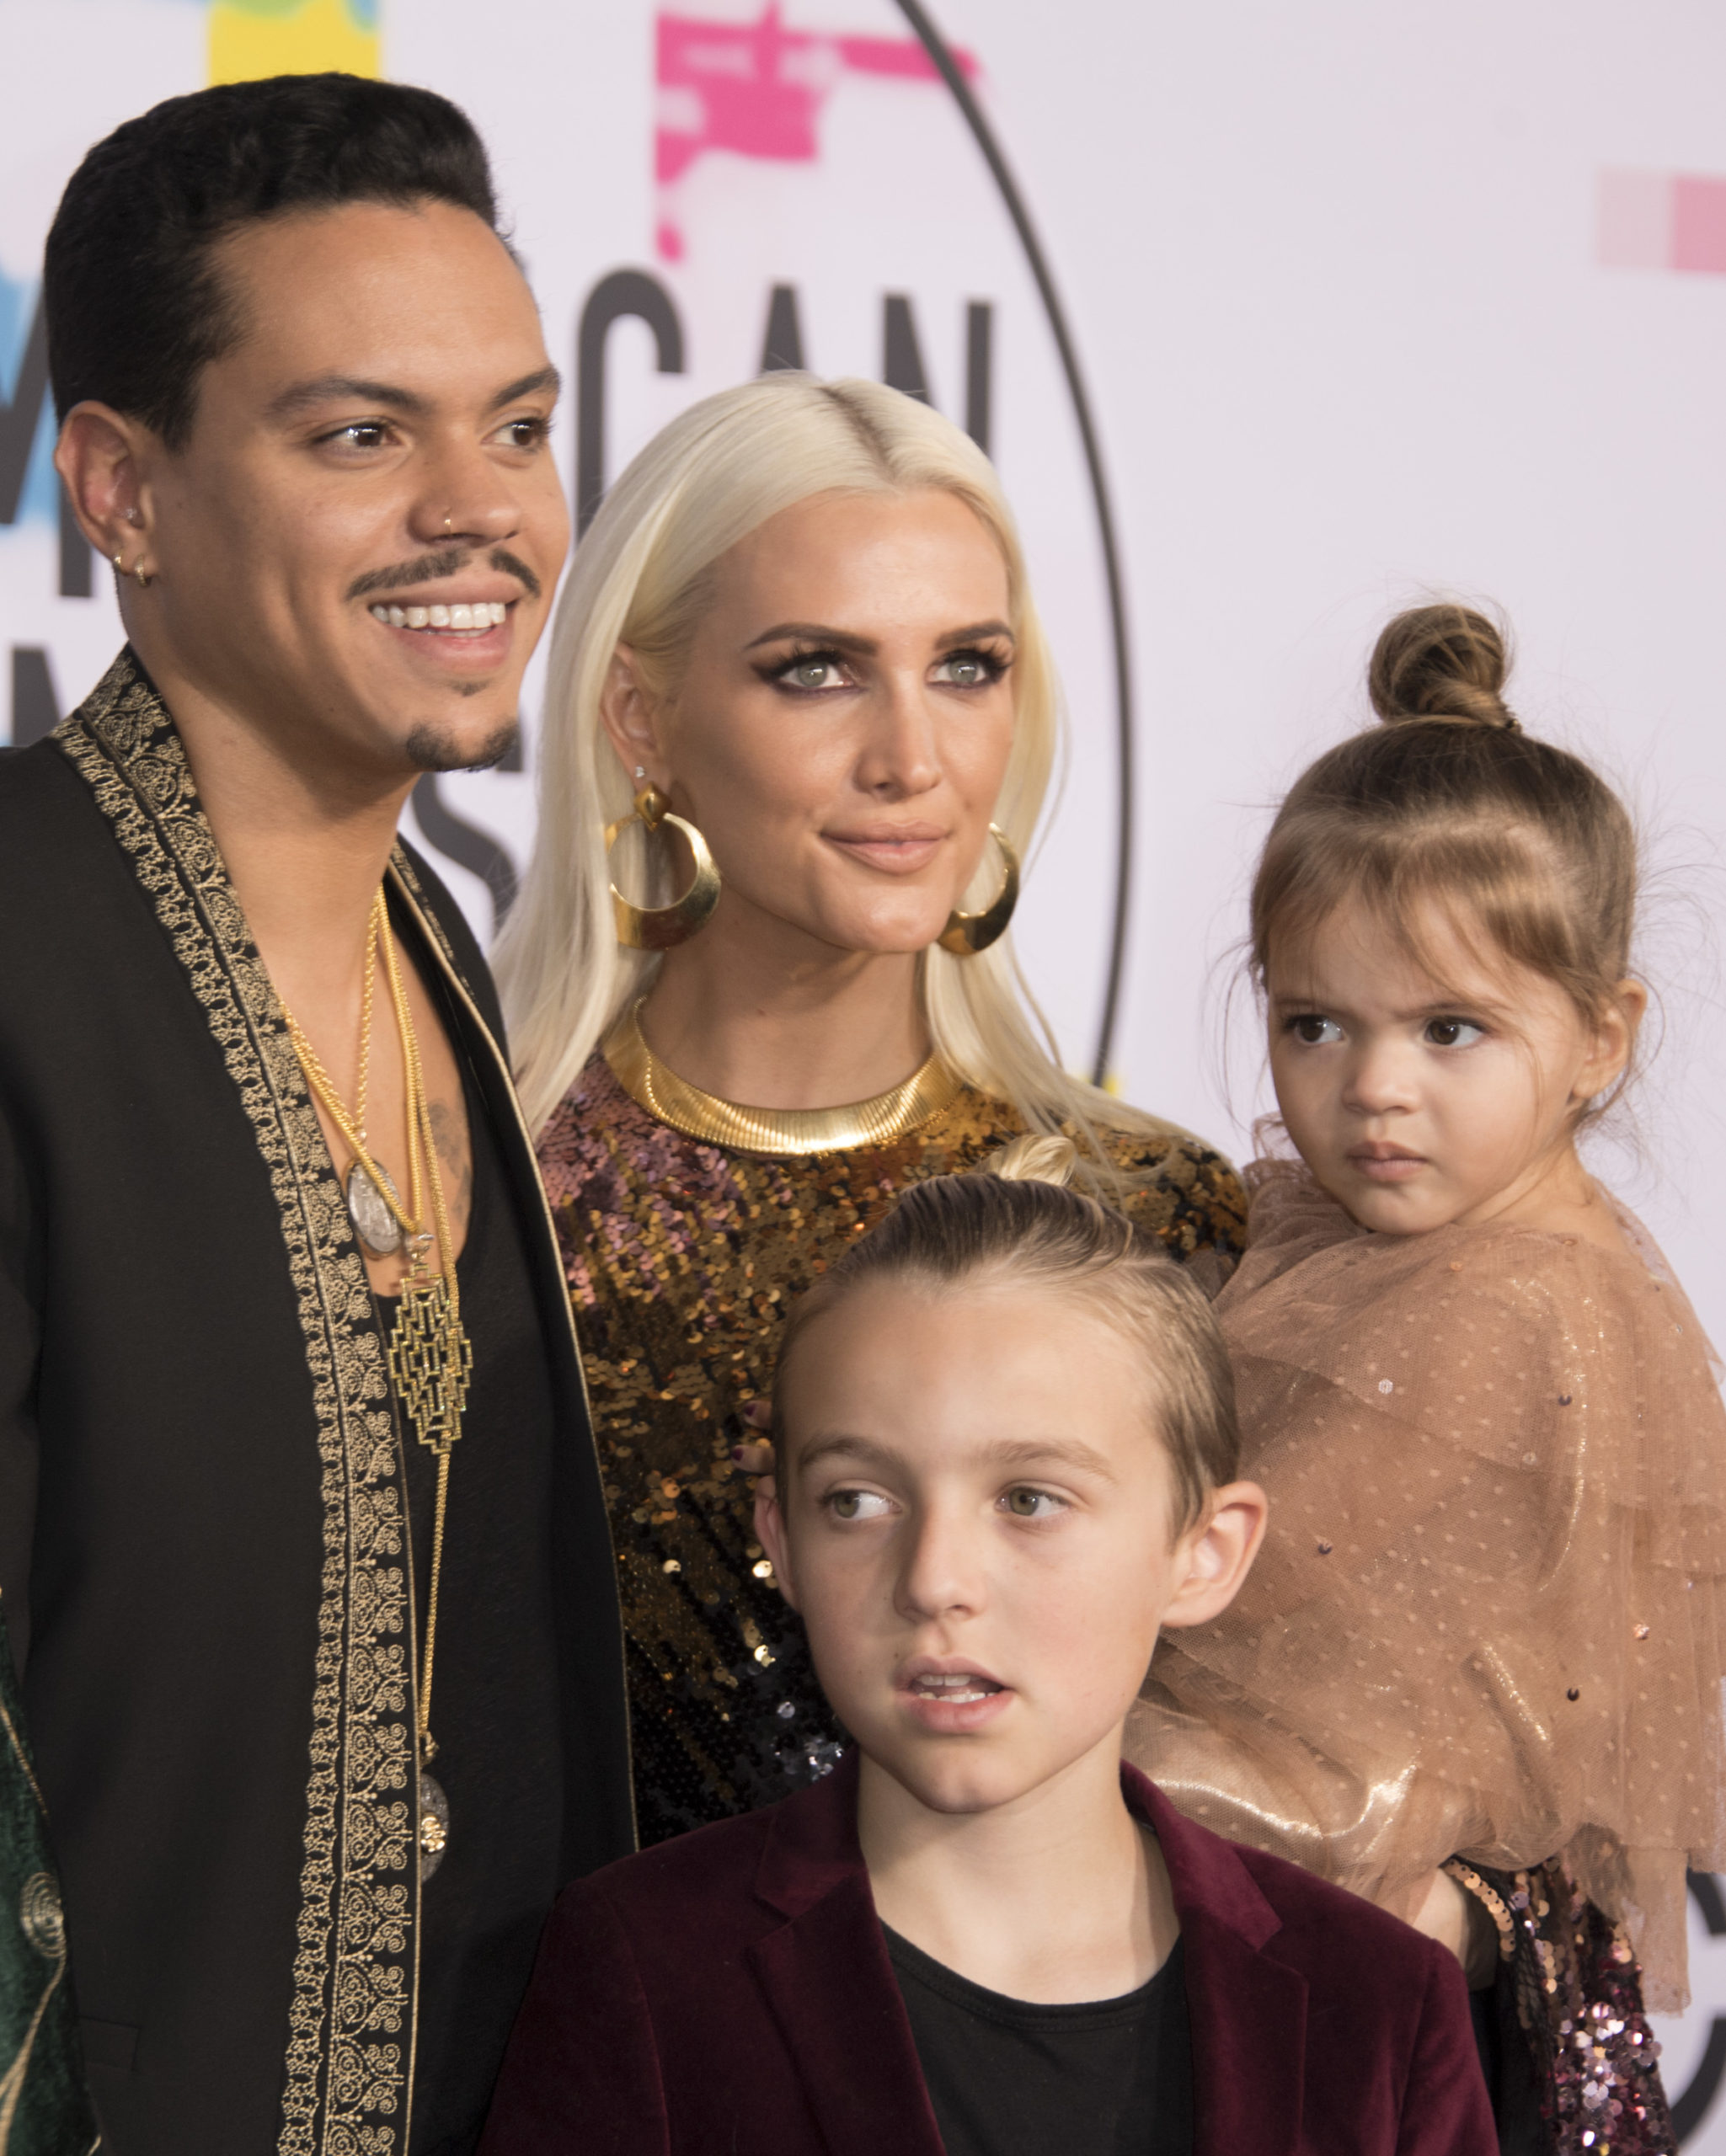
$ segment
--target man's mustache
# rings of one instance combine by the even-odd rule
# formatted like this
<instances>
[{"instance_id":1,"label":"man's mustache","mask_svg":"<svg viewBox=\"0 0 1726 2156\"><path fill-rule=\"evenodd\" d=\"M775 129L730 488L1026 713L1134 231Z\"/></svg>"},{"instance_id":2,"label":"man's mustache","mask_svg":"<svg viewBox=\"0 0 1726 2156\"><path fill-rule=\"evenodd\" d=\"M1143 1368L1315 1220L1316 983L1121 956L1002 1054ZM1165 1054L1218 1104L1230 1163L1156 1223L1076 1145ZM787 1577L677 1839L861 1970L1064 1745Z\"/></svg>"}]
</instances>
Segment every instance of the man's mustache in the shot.
<instances>
[{"instance_id":1,"label":"man's mustache","mask_svg":"<svg viewBox=\"0 0 1726 2156\"><path fill-rule=\"evenodd\" d=\"M430 552L407 563L362 574L348 590L345 596L350 600L457 575L469 565L476 550L459 546ZM539 596L541 582L526 563L504 547L491 548L486 558L491 568L519 579L528 596Z\"/></svg>"}]
</instances>

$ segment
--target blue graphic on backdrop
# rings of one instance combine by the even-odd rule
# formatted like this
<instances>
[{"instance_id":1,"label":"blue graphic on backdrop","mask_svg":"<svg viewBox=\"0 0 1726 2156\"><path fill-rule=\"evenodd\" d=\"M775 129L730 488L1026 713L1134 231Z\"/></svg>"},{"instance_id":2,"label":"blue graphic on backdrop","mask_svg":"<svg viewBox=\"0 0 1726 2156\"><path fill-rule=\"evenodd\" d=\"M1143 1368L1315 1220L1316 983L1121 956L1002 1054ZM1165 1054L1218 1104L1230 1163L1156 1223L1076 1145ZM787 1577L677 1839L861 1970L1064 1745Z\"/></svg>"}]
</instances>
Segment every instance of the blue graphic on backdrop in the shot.
<instances>
[{"instance_id":1,"label":"blue graphic on backdrop","mask_svg":"<svg viewBox=\"0 0 1726 2156\"><path fill-rule=\"evenodd\" d=\"M34 318L39 286L35 282L13 281L0 273L0 405L10 405L17 396L25 346ZM54 522L58 515L57 481L51 462L55 435L51 399L43 398L15 513L7 522Z\"/></svg>"}]
</instances>

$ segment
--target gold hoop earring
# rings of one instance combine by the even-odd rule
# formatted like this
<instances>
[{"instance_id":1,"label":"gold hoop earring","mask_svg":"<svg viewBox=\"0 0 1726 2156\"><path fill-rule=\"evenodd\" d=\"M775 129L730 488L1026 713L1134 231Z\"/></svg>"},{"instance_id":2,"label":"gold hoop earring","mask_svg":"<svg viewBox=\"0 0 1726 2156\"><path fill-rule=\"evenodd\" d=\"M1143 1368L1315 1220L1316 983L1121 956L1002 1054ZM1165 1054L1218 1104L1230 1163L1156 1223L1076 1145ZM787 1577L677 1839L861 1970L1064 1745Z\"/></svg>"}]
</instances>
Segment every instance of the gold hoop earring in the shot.
<instances>
[{"instance_id":1,"label":"gold hoop earring","mask_svg":"<svg viewBox=\"0 0 1726 2156\"><path fill-rule=\"evenodd\" d=\"M722 887L719 872L703 835L693 825L671 813L668 797L649 783L636 794L633 813L608 825L605 834L607 856L628 824L639 820L650 835L666 824L678 830L688 842L694 862L694 875L688 889L677 900L660 909L638 907L610 885L617 942L625 947L660 952L687 942L707 923L717 905Z\"/></svg>"},{"instance_id":2,"label":"gold hoop earring","mask_svg":"<svg viewBox=\"0 0 1726 2156\"><path fill-rule=\"evenodd\" d=\"M968 958L987 949L1005 932L1015 910L1019 891L1019 862L1015 850L1000 827L991 822L988 829L1002 857L1004 871L1000 891L986 909L972 914L954 909L938 941L939 947L958 958Z\"/></svg>"},{"instance_id":3,"label":"gold hoop earring","mask_svg":"<svg viewBox=\"0 0 1726 2156\"><path fill-rule=\"evenodd\" d=\"M117 575L124 579L129 573L134 577L140 588L147 590L152 579L142 568L142 557L131 572L127 572L124 564L123 551L118 551L110 558Z\"/></svg>"}]
</instances>

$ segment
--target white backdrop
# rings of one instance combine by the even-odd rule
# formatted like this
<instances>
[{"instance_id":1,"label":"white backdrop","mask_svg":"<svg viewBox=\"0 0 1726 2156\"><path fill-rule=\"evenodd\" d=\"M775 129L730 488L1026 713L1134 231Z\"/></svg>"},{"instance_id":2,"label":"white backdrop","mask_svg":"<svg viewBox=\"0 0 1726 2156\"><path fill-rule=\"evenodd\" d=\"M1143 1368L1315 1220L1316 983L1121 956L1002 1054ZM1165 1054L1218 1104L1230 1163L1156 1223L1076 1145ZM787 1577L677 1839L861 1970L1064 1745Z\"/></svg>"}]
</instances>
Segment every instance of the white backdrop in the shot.
<instances>
[{"instance_id":1,"label":"white backdrop","mask_svg":"<svg viewBox=\"0 0 1726 2156\"><path fill-rule=\"evenodd\" d=\"M1256 1097L1253 1040L1221 1056L1221 989L1265 806L1308 756L1365 717L1362 664L1386 612L1434 590L1500 601L1521 643L1513 698L1531 726L1595 756L1638 802L1655 868L1644 963L1665 1007L1667 1036L1610 1166L1665 1242L1717 1337L1726 1331L1726 1260L1711 1232L1726 1179L1726 1130L1711 1081L1723 1045L1713 940L1726 790L1719 607L1726 286L1726 18L1699 0L1303 1L1190 8L1152 0L936 0L937 19L1020 187L1066 309L1114 506L1136 697L1135 869L1111 1071L1129 1095L1240 1151ZM0 728L27 739L88 690L118 642L110 592L61 597L87 561L62 549L26 342L53 201L86 144L126 114L222 73L336 63L377 69L455 94L483 127L572 393L562 434L572 484L587 404L587 461L607 474L683 403L759 368L770 322L820 371L921 376L940 408L983 430L1019 510L1073 707L1075 761L1021 912L1025 960L1076 1067L1093 1062L1105 996L1116 885L1116 665L1099 529L1073 403L1025 253L973 133L895 0L513 0L478 17L455 0L0 0L0 624L13 684ZM533 816L532 738L526 771L446 779L421 821L482 931L493 896L468 862L526 851ZM1726 2097L1703 2104L1726 2063L1726 1934L1711 1940L1697 1913L1700 2004L1671 2036L1670 2084L1700 2116L1687 2147L1726 2151ZM656 312L663 339L632 316L594 335L606 291ZM602 356L606 424L590 424Z\"/></svg>"}]
</instances>

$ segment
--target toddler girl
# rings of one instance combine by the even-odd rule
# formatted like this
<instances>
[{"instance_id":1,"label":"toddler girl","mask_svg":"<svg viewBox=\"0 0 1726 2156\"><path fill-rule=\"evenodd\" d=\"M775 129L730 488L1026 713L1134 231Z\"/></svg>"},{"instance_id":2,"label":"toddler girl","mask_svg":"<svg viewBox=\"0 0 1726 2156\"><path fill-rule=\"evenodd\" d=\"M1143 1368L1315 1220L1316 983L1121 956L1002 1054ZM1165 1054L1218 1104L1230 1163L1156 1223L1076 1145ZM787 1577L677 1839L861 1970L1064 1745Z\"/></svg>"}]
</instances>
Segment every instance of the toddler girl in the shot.
<instances>
[{"instance_id":1,"label":"toddler girl","mask_svg":"<svg viewBox=\"0 0 1726 2156\"><path fill-rule=\"evenodd\" d=\"M1268 1545L1235 1605L1214 1625L1162 1642L1129 1731L1128 1751L1192 1816L1453 1935L1469 1969L1504 2146L1595 2155L1674 2147L1637 1980L1641 1960L1651 2006L1673 2010L1685 2000L1685 1871L1726 1860L1718 1595L1726 1545L1726 1424L1707 1344L1680 1287L1635 1219L1587 1174L1577 1139L1630 1070L1646 992L1628 974L1638 872L1631 821L1613 792L1578 758L1526 734L1501 699L1506 653L1491 623L1462 607L1435 606L1393 620L1374 652L1369 686L1382 725L1329 751L1299 780L1276 816L1253 888L1252 945L1281 1118L1301 1160L1255 1164L1248 1255L1216 1305L1237 1370L1248 1472L1272 1499Z\"/></svg>"}]
</instances>

